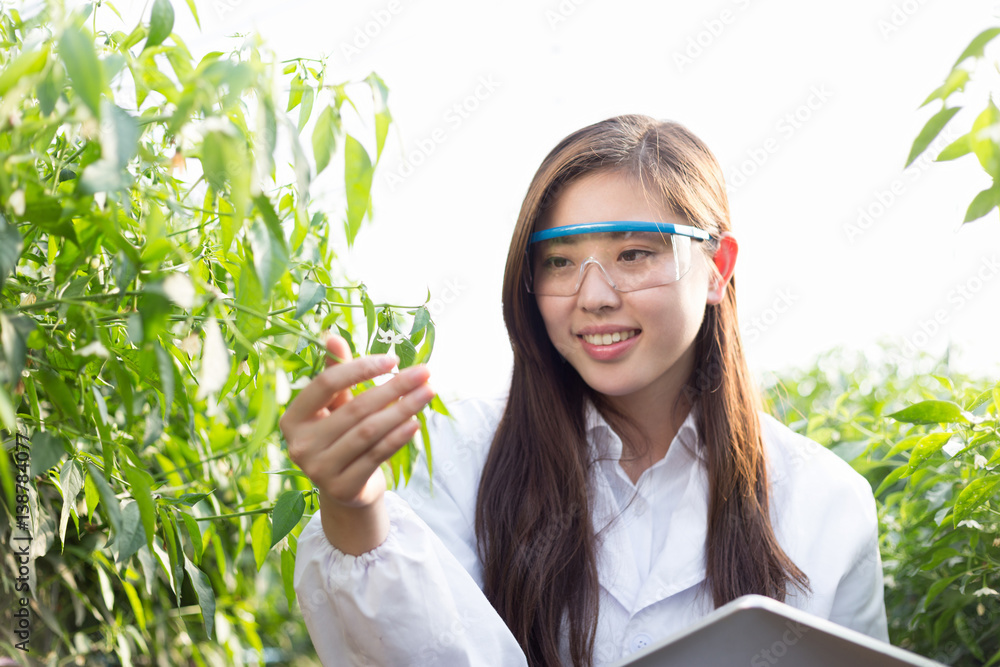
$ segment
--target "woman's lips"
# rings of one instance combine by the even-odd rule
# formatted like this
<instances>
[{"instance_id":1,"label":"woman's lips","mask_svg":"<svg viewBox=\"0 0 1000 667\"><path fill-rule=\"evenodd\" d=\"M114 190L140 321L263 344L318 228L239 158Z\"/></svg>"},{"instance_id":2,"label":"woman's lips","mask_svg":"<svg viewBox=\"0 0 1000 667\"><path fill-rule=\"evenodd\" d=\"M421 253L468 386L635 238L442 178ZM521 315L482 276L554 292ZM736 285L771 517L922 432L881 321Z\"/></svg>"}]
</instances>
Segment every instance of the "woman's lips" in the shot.
<instances>
[{"instance_id":1,"label":"woman's lips","mask_svg":"<svg viewBox=\"0 0 1000 667\"><path fill-rule=\"evenodd\" d=\"M616 359L622 356L637 343L638 339L641 335L641 330L634 329L620 332L599 334L576 335L583 349L592 359L600 361L608 361ZM599 336L601 343L589 342L598 339ZM609 344L604 344L605 340L609 340ZM617 337L618 341L613 340Z\"/></svg>"}]
</instances>

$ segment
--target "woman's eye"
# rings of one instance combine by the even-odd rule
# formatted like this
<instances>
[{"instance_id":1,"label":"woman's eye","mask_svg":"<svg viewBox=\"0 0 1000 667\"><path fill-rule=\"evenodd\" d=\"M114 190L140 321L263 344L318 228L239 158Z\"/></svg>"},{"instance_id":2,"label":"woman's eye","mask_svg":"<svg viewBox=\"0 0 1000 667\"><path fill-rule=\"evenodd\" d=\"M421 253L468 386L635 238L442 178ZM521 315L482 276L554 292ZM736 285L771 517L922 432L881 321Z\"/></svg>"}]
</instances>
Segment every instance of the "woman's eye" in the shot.
<instances>
[{"instance_id":1,"label":"woman's eye","mask_svg":"<svg viewBox=\"0 0 1000 667\"><path fill-rule=\"evenodd\" d=\"M568 258L555 256L546 259L543 263L543 267L549 269L558 269L567 267L569 264Z\"/></svg>"},{"instance_id":2,"label":"woman's eye","mask_svg":"<svg viewBox=\"0 0 1000 667\"><path fill-rule=\"evenodd\" d=\"M653 255L654 253L646 250L634 249L630 249L621 252L619 256L620 260L627 262L636 262L641 261Z\"/></svg>"}]
</instances>

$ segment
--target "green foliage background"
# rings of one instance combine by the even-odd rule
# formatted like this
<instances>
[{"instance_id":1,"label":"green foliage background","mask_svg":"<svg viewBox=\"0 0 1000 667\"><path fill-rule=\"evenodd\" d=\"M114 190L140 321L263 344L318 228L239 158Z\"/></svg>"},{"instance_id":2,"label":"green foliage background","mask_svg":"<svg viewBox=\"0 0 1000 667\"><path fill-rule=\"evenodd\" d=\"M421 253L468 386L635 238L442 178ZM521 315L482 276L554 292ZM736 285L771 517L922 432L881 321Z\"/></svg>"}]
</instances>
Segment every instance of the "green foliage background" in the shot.
<instances>
[{"instance_id":1,"label":"green foliage background","mask_svg":"<svg viewBox=\"0 0 1000 667\"><path fill-rule=\"evenodd\" d=\"M0 409L7 455L0 457L0 542L22 534L17 516L30 515L32 611L31 658L49 664L316 664L290 588L297 534L317 503L311 484L288 463L275 427L281 407L324 364L317 332L337 327L356 353L396 351L403 366L428 360L435 332L426 307L380 304L339 270L336 249L350 244L372 211L370 188L391 120L385 85L374 73L363 81L333 83L323 61L295 60L277 64L252 37L230 52L193 57L173 28L175 4L154 0L148 19L130 33L98 31L93 5L72 14L56 2L26 21L14 10L0 10ZM950 664L973 665L1000 663L998 597L999 385L952 372L943 361L930 375L899 377L898 350L888 349L881 361L833 351L811 368L771 380L767 397L778 417L847 460L873 484L878 501L892 642ZM950 95L962 90L999 28L978 35L927 101L943 103L913 144L911 163L958 112ZM936 157L942 161L973 154L993 179L1000 179L1000 113L990 99L970 130ZM6 549L0 569L0 648L27 665L11 629L18 564ZM334 174L342 189L342 210L318 210L309 196L318 174ZM355 113L357 95L372 96L367 136L345 133L342 113ZM985 216L1000 202L997 182L972 200L966 222ZM418 447L412 442L386 468L395 481L406 477ZM14 448L14 431L30 437L30 463Z\"/></svg>"},{"instance_id":2,"label":"green foliage background","mask_svg":"<svg viewBox=\"0 0 1000 667\"><path fill-rule=\"evenodd\" d=\"M324 61L296 60L276 64L255 38L242 39L235 51L194 58L173 28L175 8L169 0L154 1L148 19L129 33L99 31L93 4L69 13L57 1L27 20L15 10L0 10L0 203L0 414L8 455L0 456L0 542L30 532L31 655L49 664L240 664L265 660L309 663L310 645L295 605L292 584L296 536L317 504L312 485L287 461L276 426L282 404L324 365L321 330L340 330L356 353L395 350L402 368L430 357L435 331L426 308L375 304L362 283L348 281L339 270L336 249L352 243L364 219L371 216L370 188L391 121L387 88L375 73L359 82L330 82ZM2 555L0 643L3 653L26 661L13 632L18 566L9 548ZM318 173L339 170L342 158L342 211L317 210L309 194ZM417 445L410 442L386 468L396 479L407 474ZM355 113L370 134L358 138L343 130L341 113ZM371 115L364 118L352 99L371 95ZM15 451L14 432L30 437L30 451Z\"/></svg>"}]
</instances>

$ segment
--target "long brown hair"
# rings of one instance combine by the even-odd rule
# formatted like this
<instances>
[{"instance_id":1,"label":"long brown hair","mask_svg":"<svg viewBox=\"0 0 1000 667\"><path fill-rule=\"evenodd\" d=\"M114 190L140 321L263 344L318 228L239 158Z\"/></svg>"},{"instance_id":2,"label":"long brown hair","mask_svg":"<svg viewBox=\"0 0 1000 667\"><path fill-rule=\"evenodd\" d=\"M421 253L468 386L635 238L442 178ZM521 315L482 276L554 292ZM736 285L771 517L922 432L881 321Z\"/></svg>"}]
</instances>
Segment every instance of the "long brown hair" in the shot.
<instances>
[{"instance_id":1,"label":"long brown hair","mask_svg":"<svg viewBox=\"0 0 1000 667\"><path fill-rule=\"evenodd\" d=\"M730 230L728 203L721 168L709 149L682 125L630 114L596 123L567 136L549 153L534 176L524 200L510 246L503 287L503 314L513 349L514 363L508 402L494 438L480 482L475 521L479 549L484 566L484 592L517 639L532 666L558 664L564 623L574 667L592 664L598 611L597 539L594 531L589 480L594 462L584 428L585 400L590 399L615 427L614 412L559 355L549 339L534 298L524 285L527 238L566 185L597 170L626 173L672 212L714 235ZM783 601L789 583L807 589L808 579L780 548L769 520L767 475L758 412L760 399L745 362L737 321L734 281L719 304L708 305L695 344L696 364L684 390L685 397L698 404L697 425L706 457L709 492L706 556L707 580L716 607L751 592Z\"/></svg>"}]
</instances>

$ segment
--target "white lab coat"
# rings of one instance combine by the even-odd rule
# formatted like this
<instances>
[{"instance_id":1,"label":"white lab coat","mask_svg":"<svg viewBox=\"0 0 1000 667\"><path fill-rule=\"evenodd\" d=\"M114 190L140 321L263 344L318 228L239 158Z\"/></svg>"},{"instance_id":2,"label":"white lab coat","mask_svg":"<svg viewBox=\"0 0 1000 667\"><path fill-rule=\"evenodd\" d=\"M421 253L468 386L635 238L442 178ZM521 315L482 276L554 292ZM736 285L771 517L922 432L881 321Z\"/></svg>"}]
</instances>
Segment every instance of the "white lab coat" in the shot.
<instances>
[{"instance_id":1,"label":"white lab coat","mask_svg":"<svg viewBox=\"0 0 1000 667\"><path fill-rule=\"evenodd\" d=\"M432 414L433 491L423 459L417 462L409 486L386 494L391 529L384 544L358 557L343 554L328 544L317 512L299 536L294 586L312 641L324 665L427 665L508 667L527 664L519 645L481 592L482 567L477 555L473 522L480 475L504 401L463 400L448 406L455 420ZM594 522L601 532L598 556L600 608L594 656L596 665L608 664L686 627L714 608L704 586L707 501L707 477L699 459L694 410L687 418L663 460L657 462L632 485L618 463L622 444L594 408L587 413L588 438L598 459L594 477ZM810 579L811 595L789 594L787 604L888 642L875 503L868 482L828 449L794 432L766 414L761 416L768 461L772 523L783 550ZM563 661L569 664L567 643L563 642Z\"/></svg>"}]
</instances>

